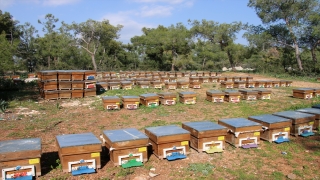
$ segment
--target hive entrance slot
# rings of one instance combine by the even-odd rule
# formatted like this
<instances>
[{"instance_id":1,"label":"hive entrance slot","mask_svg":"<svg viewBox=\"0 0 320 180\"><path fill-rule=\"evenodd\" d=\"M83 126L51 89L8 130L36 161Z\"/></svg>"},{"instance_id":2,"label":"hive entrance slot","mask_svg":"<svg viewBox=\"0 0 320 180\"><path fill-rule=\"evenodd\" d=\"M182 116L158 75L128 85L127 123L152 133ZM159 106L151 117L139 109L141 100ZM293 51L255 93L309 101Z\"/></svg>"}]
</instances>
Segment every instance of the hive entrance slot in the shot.
<instances>
[{"instance_id":1,"label":"hive entrance slot","mask_svg":"<svg viewBox=\"0 0 320 180\"><path fill-rule=\"evenodd\" d=\"M141 166L143 165L143 155L142 153L138 153L136 154L132 154L120 156L118 157L119 159L118 158L119 163L123 168L127 168Z\"/></svg>"},{"instance_id":2,"label":"hive entrance slot","mask_svg":"<svg viewBox=\"0 0 320 180\"><path fill-rule=\"evenodd\" d=\"M170 161L173 160L182 159L186 158L186 150L185 146L181 146L177 147L173 146L175 147L163 149L163 154L164 158L168 158L166 159Z\"/></svg>"},{"instance_id":3,"label":"hive entrance slot","mask_svg":"<svg viewBox=\"0 0 320 180\"><path fill-rule=\"evenodd\" d=\"M86 174L94 173L96 168L96 163L95 159L92 159L88 160L82 160L78 161L68 162L68 168L69 172L71 172L75 177L75 175Z\"/></svg>"},{"instance_id":4,"label":"hive entrance slot","mask_svg":"<svg viewBox=\"0 0 320 180\"><path fill-rule=\"evenodd\" d=\"M21 179L32 180L35 175L35 167L32 165L28 165L30 166L19 166L11 168L8 168L2 169L2 179Z\"/></svg>"}]
</instances>

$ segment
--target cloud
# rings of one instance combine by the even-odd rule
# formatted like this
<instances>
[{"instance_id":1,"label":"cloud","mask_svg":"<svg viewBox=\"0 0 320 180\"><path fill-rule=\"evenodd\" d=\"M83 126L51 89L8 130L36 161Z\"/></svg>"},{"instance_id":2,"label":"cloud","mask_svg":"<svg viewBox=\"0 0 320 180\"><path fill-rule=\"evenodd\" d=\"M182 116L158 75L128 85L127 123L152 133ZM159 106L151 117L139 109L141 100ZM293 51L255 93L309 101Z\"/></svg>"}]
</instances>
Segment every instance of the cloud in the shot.
<instances>
[{"instance_id":1,"label":"cloud","mask_svg":"<svg viewBox=\"0 0 320 180\"><path fill-rule=\"evenodd\" d=\"M8 7L13 6L17 4L34 4L48 6L57 6L71 4L77 3L78 2L82 0L0 0L0 9L4 9Z\"/></svg>"},{"instance_id":2,"label":"cloud","mask_svg":"<svg viewBox=\"0 0 320 180\"><path fill-rule=\"evenodd\" d=\"M16 2L13 0L0 0L0 9L4 9L14 4Z\"/></svg>"},{"instance_id":3,"label":"cloud","mask_svg":"<svg viewBox=\"0 0 320 180\"><path fill-rule=\"evenodd\" d=\"M134 0L134 2L143 3L163 3L176 4L180 4L188 0Z\"/></svg>"},{"instance_id":4,"label":"cloud","mask_svg":"<svg viewBox=\"0 0 320 180\"><path fill-rule=\"evenodd\" d=\"M170 12L172 12L174 8L170 6L162 6L156 5L158 6L145 6L141 8L139 16L140 15L142 17L147 17L158 16L162 16L162 17L166 16L170 16L172 13Z\"/></svg>"},{"instance_id":5,"label":"cloud","mask_svg":"<svg viewBox=\"0 0 320 180\"><path fill-rule=\"evenodd\" d=\"M46 6L57 6L69 4L73 4L78 2L81 0L44 0L42 4Z\"/></svg>"}]
</instances>

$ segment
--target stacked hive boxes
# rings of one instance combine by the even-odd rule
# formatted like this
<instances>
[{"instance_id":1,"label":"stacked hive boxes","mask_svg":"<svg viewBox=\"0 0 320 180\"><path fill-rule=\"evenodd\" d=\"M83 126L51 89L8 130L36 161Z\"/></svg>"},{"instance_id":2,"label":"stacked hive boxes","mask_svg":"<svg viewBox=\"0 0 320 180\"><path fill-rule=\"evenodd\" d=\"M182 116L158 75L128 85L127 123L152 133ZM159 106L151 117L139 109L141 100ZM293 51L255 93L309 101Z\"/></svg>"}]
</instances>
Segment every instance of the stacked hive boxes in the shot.
<instances>
[{"instance_id":1,"label":"stacked hive boxes","mask_svg":"<svg viewBox=\"0 0 320 180\"><path fill-rule=\"evenodd\" d=\"M96 96L96 82L95 80L96 72L91 70L47 70L45 71L41 71L38 73L39 81L39 85L41 97L47 100L54 99L60 99L79 98L91 96Z\"/></svg>"}]
</instances>

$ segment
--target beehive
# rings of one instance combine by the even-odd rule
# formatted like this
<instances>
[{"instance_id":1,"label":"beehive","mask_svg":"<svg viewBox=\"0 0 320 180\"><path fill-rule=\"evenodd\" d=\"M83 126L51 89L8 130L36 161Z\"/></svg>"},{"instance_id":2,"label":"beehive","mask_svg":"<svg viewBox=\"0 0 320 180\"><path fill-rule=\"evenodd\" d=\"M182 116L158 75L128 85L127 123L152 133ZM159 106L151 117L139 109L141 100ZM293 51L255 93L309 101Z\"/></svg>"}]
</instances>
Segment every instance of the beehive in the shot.
<instances>
[{"instance_id":1,"label":"beehive","mask_svg":"<svg viewBox=\"0 0 320 180\"><path fill-rule=\"evenodd\" d=\"M121 98L123 106L123 108L130 110L133 110L138 109L140 102L140 97L138 96L122 96Z\"/></svg>"},{"instance_id":2,"label":"beehive","mask_svg":"<svg viewBox=\"0 0 320 180\"><path fill-rule=\"evenodd\" d=\"M57 71L57 76L59 77L57 77L59 81L71 81L72 79L72 71L64 70L61 70Z\"/></svg>"},{"instance_id":3,"label":"beehive","mask_svg":"<svg viewBox=\"0 0 320 180\"><path fill-rule=\"evenodd\" d=\"M84 88L84 83L85 85L84 81L72 81L71 84L72 90L83 90Z\"/></svg>"},{"instance_id":4,"label":"beehive","mask_svg":"<svg viewBox=\"0 0 320 180\"><path fill-rule=\"evenodd\" d=\"M257 91L242 89L238 91L241 92L242 95L241 96L242 99L245 100L249 101L253 101L257 100L258 93Z\"/></svg>"},{"instance_id":5,"label":"beehive","mask_svg":"<svg viewBox=\"0 0 320 180\"><path fill-rule=\"evenodd\" d=\"M167 74L170 79L171 77L174 78L175 76L175 72L168 72Z\"/></svg>"},{"instance_id":6,"label":"beehive","mask_svg":"<svg viewBox=\"0 0 320 180\"><path fill-rule=\"evenodd\" d=\"M83 96L86 97L92 97L96 96L96 88L93 88L89 89L84 89L84 93Z\"/></svg>"},{"instance_id":7,"label":"beehive","mask_svg":"<svg viewBox=\"0 0 320 180\"><path fill-rule=\"evenodd\" d=\"M203 71L203 76L208 77L210 76L210 72L209 71L205 71L204 73Z\"/></svg>"},{"instance_id":8,"label":"beehive","mask_svg":"<svg viewBox=\"0 0 320 180\"><path fill-rule=\"evenodd\" d=\"M282 111L284 112L279 112L272 114L274 115L286 118L291 119L292 123L292 127L290 130L290 134L296 136L298 136L299 135L304 137L314 135L314 134L312 131L315 119L315 115L311 114L304 113L296 111Z\"/></svg>"},{"instance_id":9,"label":"beehive","mask_svg":"<svg viewBox=\"0 0 320 180\"><path fill-rule=\"evenodd\" d=\"M265 81L261 80L257 80L256 82L255 80L255 87L258 88L265 88Z\"/></svg>"},{"instance_id":10,"label":"beehive","mask_svg":"<svg viewBox=\"0 0 320 180\"><path fill-rule=\"evenodd\" d=\"M284 80L280 80L280 87L286 87L286 81Z\"/></svg>"},{"instance_id":11,"label":"beehive","mask_svg":"<svg viewBox=\"0 0 320 180\"><path fill-rule=\"evenodd\" d=\"M63 172L70 172L74 175L94 173L96 169L101 168L101 161L100 157L101 149L101 143L98 138L91 133L84 133L80 134L72 134L60 135L56 136L56 143L58 148L58 152L62 167Z\"/></svg>"},{"instance_id":12,"label":"beehive","mask_svg":"<svg viewBox=\"0 0 320 180\"><path fill-rule=\"evenodd\" d=\"M241 147L246 149L249 148L257 148L260 143L260 132L263 126L259 123L254 122L244 118L231 118L229 119L223 119L218 121L218 124L222 125L228 128L228 133L226 137L226 142L227 142L236 147Z\"/></svg>"},{"instance_id":13,"label":"beehive","mask_svg":"<svg viewBox=\"0 0 320 180\"><path fill-rule=\"evenodd\" d=\"M119 110L120 108L120 98L117 96L104 96L106 97L102 97L102 101L103 103L104 109L109 110Z\"/></svg>"},{"instance_id":14,"label":"beehive","mask_svg":"<svg viewBox=\"0 0 320 180\"><path fill-rule=\"evenodd\" d=\"M286 118L281 117L269 114L263 114L265 115L253 116L248 117L248 119L256 122L262 124L262 131L260 134L261 139L263 139L270 142L282 143L283 142L288 142L289 140L290 131L292 124L291 120Z\"/></svg>"},{"instance_id":15,"label":"beehive","mask_svg":"<svg viewBox=\"0 0 320 180\"><path fill-rule=\"evenodd\" d=\"M279 86L280 88L280 81L275 80L273 81L272 82L272 87L278 88Z\"/></svg>"},{"instance_id":16,"label":"beehive","mask_svg":"<svg viewBox=\"0 0 320 180\"><path fill-rule=\"evenodd\" d=\"M267 88L272 88L273 86L273 85L272 81L266 80L264 80L265 83L264 87Z\"/></svg>"},{"instance_id":17,"label":"beehive","mask_svg":"<svg viewBox=\"0 0 320 180\"><path fill-rule=\"evenodd\" d=\"M189 79L190 84L192 82L199 82L199 77L195 76L191 76Z\"/></svg>"},{"instance_id":18,"label":"beehive","mask_svg":"<svg viewBox=\"0 0 320 180\"><path fill-rule=\"evenodd\" d=\"M123 89L127 90L132 89L132 82L130 81L120 81L121 87Z\"/></svg>"},{"instance_id":19,"label":"beehive","mask_svg":"<svg viewBox=\"0 0 320 180\"><path fill-rule=\"evenodd\" d=\"M208 83L209 81L209 77L207 76L201 76L203 77L199 77L199 81L202 83Z\"/></svg>"},{"instance_id":20,"label":"beehive","mask_svg":"<svg viewBox=\"0 0 320 180\"><path fill-rule=\"evenodd\" d=\"M216 76L218 77L217 82L220 83L224 81L225 81L225 77L220 76Z\"/></svg>"},{"instance_id":21,"label":"beehive","mask_svg":"<svg viewBox=\"0 0 320 180\"><path fill-rule=\"evenodd\" d=\"M96 75L96 71L92 70L84 70L84 80L94 80Z\"/></svg>"},{"instance_id":22,"label":"beehive","mask_svg":"<svg viewBox=\"0 0 320 180\"><path fill-rule=\"evenodd\" d=\"M253 81L253 77L249 76L247 77L246 78L247 83L248 82Z\"/></svg>"},{"instance_id":23,"label":"beehive","mask_svg":"<svg viewBox=\"0 0 320 180\"><path fill-rule=\"evenodd\" d=\"M175 75L177 78L181 78L182 77L182 73L180 72L176 72Z\"/></svg>"},{"instance_id":24,"label":"beehive","mask_svg":"<svg viewBox=\"0 0 320 180\"><path fill-rule=\"evenodd\" d=\"M115 166L121 166L124 168L134 167L138 166L142 166L144 162L148 161L148 153L147 149L149 141L148 137L144 134L136 129L132 128L128 128L128 129L106 130L103 131L103 135L105 142L105 146L109 150L108 154L111 160Z\"/></svg>"},{"instance_id":25,"label":"beehive","mask_svg":"<svg viewBox=\"0 0 320 180\"><path fill-rule=\"evenodd\" d=\"M174 125L169 125L171 126L164 126L150 127L145 129L145 133L149 138L149 142L151 143L153 152L159 159L163 159L165 158L170 161L171 160L181 159L186 158L186 156L189 151L189 145L190 135L189 131L186 130Z\"/></svg>"},{"instance_id":26,"label":"beehive","mask_svg":"<svg viewBox=\"0 0 320 180\"><path fill-rule=\"evenodd\" d=\"M246 88L255 88L256 86L255 87L256 81L246 81Z\"/></svg>"},{"instance_id":27,"label":"beehive","mask_svg":"<svg viewBox=\"0 0 320 180\"><path fill-rule=\"evenodd\" d=\"M237 88L241 89L246 88L246 81L234 81L234 88Z\"/></svg>"},{"instance_id":28,"label":"beehive","mask_svg":"<svg viewBox=\"0 0 320 180\"><path fill-rule=\"evenodd\" d=\"M59 99L68 99L72 98L72 90L60 90L59 93Z\"/></svg>"},{"instance_id":29,"label":"beehive","mask_svg":"<svg viewBox=\"0 0 320 180\"><path fill-rule=\"evenodd\" d=\"M183 92L179 92L179 102L185 104L196 104L196 94L195 92L191 92L185 91Z\"/></svg>"},{"instance_id":30,"label":"beehive","mask_svg":"<svg viewBox=\"0 0 320 180\"><path fill-rule=\"evenodd\" d=\"M177 101L176 100L176 93L166 92L161 92L163 93L158 93L161 105L175 105Z\"/></svg>"},{"instance_id":31,"label":"beehive","mask_svg":"<svg viewBox=\"0 0 320 180\"><path fill-rule=\"evenodd\" d=\"M203 84L199 81L194 81L189 83L189 87L195 89L200 89L201 88L201 84Z\"/></svg>"},{"instance_id":32,"label":"beehive","mask_svg":"<svg viewBox=\"0 0 320 180\"><path fill-rule=\"evenodd\" d=\"M213 102L224 102L225 92L224 92L217 90L210 90L206 91L206 100Z\"/></svg>"},{"instance_id":33,"label":"beehive","mask_svg":"<svg viewBox=\"0 0 320 180\"><path fill-rule=\"evenodd\" d=\"M224 90L225 94L225 98L224 101L229 102L237 103L240 102L241 96L241 92L240 92L236 90Z\"/></svg>"},{"instance_id":34,"label":"beehive","mask_svg":"<svg viewBox=\"0 0 320 180\"><path fill-rule=\"evenodd\" d=\"M84 89L96 89L96 81L92 80L85 80L84 83Z\"/></svg>"},{"instance_id":35,"label":"beehive","mask_svg":"<svg viewBox=\"0 0 320 180\"><path fill-rule=\"evenodd\" d=\"M0 174L0 178L4 180L15 179L33 179L33 176L41 176L41 153L42 155L41 138L30 138L28 139L22 139L12 140L0 141L0 168L1 172Z\"/></svg>"},{"instance_id":36,"label":"beehive","mask_svg":"<svg viewBox=\"0 0 320 180\"><path fill-rule=\"evenodd\" d=\"M214 76L210 76L209 78L209 82L216 83L218 82L218 77Z\"/></svg>"},{"instance_id":37,"label":"beehive","mask_svg":"<svg viewBox=\"0 0 320 180\"><path fill-rule=\"evenodd\" d=\"M284 81L286 82L286 87L291 87L292 85L292 81L286 80L288 81Z\"/></svg>"},{"instance_id":38,"label":"beehive","mask_svg":"<svg viewBox=\"0 0 320 180\"><path fill-rule=\"evenodd\" d=\"M320 97L320 88L311 88L315 91L313 93L313 97L317 97L316 98Z\"/></svg>"},{"instance_id":39,"label":"beehive","mask_svg":"<svg viewBox=\"0 0 320 180\"><path fill-rule=\"evenodd\" d=\"M175 82L165 82L165 88L169 90L175 90L177 87L177 83Z\"/></svg>"},{"instance_id":40,"label":"beehive","mask_svg":"<svg viewBox=\"0 0 320 180\"><path fill-rule=\"evenodd\" d=\"M59 91L57 90L53 90L55 91L42 91L43 93L43 98L47 100L55 100L59 99Z\"/></svg>"},{"instance_id":41,"label":"beehive","mask_svg":"<svg viewBox=\"0 0 320 180\"><path fill-rule=\"evenodd\" d=\"M225 148L225 137L227 134L227 128L216 123L215 123L208 121L201 121L199 122L190 122L182 123L182 128L185 129L190 132L191 136L190 137L190 146L199 152L206 151L204 152L211 153L222 152Z\"/></svg>"},{"instance_id":42,"label":"beehive","mask_svg":"<svg viewBox=\"0 0 320 180\"><path fill-rule=\"evenodd\" d=\"M190 77L196 77L197 75L197 73L195 72L190 72Z\"/></svg>"},{"instance_id":43,"label":"beehive","mask_svg":"<svg viewBox=\"0 0 320 180\"><path fill-rule=\"evenodd\" d=\"M222 87L220 88L230 89L234 88L234 82L230 81L222 81L220 86Z\"/></svg>"},{"instance_id":44,"label":"beehive","mask_svg":"<svg viewBox=\"0 0 320 180\"><path fill-rule=\"evenodd\" d=\"M110 90L116 90L120 89L121 85L121 83L119 82L108 82L108 86Z\"/></svg>"},{"instance_id":45,"label":"beehive","mask_svg":"<svg viewBox=\"0 0 320 180\"><path fill-rule=\"evenodd\" d=\"M84 81L85 80L84 75L84 70L73 70L75 71L71 71L71 73L72 75L71 74L72 81Z\"/></svg>"},{"instance_id":46,"label":"beehive","mask_svg":"<svg viewBox=\"0 0 320 180\"><path fill-rule=\"evenodd\" d=\"M140 97L140 103L148 107L154 107L159 106L159 95L153 93L149 93L147 94L141 94Z\"/></svg>"},{"instance_id":47,"label":"beehive","mask_svg":"<svg viewBox=\"0 0 320 180\"><path fill-rule=\"evenodd\" d=\"M40 72L41 76L40 76L42 81L57 81L57 76L58 72L55 70L45 70L47 71L42 71Z\"/></svg>"},{"instance_id":48,"label":"beehive","mask_svg":"<svg viewBox=\"0 0 320 180\"><path fill-rule=\"evenodd\" d=\"M224 81L229 82L233 82L233 77L225 77Z\"/></svg>"},{"instance_id":49,"label":"beehive","mask_svg":"<svg viewBox=\"0 0 320 180\"><path fill-rule=\"evenodd\" d=\"M297 89L293 89L293 97L298 98L305 99L309 99L313 98L313 96L314 90L310 88L295 88Z\"/></svg>"},{"instance_id":50,"label":"beehive","mask_svg":"<svg viewBox=\"0 0 320 180\"><path fill-rule=\"evenodd\" d=\"M320 109L318 108L304 108L302 109L297 109L296 111L304 113L312 114L315 115L315 120L314 122L313 129L319 129L320 113Z\"/></svg>"},{"instance_id":51,"label":"beehive","mask_svg":"<svg viewBox=\"0 0 320 180\"><path fill-rule=\"evenodd\" d=\"M189 82L187 81L177 81L177 88L182 89L188 89L189 87Z\"/></svg>"},{"instance_id":52,"label":"beehive","mask_svg":"<svg viewBox=\"0 0 320 180\"><path fill-rule=\"evenodd\" d=\"M138 81L137 83L138 87L143 88L141 89L146 89L150 88L150 82L148 81Z\"/></svg>"},{"instance_id":53,"label":"beehive","mask_svg":"<svg viewBox=\"0 0 320 180\"><path fill-rule=\"evenodd\" d=\"M59 90L58 89L58 82L56 81L41 81L42 85L41 84L42 90L47 91Z\"/></svg>"},{"instance_id":54,"label":"beehive","mask_svg":"<svg viewBox=\"0 0 320 180\"><path fill-rule=\"evenodd\" d=\"M257 98L260 100L270 100L271 98L271 90L265 89L257 89L253 90L258 92L258 94Z\"/></svg>"},{"instance_id":55,"label":"beehive","mask_svg":"<svg viewBox=\"0 0 320 180\"><path fill-rule=\"evenodd\" d=\"M71 98L82 98L83 96L84 89L83 91L83 89L79 90L81 89L77 90L72 90L71 96L73 97Z\"/></svg>"},{"instance_id":56,"label":"beehive","mask_svg":"<svg viewBox=\"0 0 320 180\"><path fill-rule=\"evenodd\" d=\"M108 90L108 83L106 82L97 82L96 84L96 88L98 92L104 92Z\"/></svg>"},{"instance_id":57,"label":"beehive","mask_svg":"<svg viewBox=\"0 0 320 180\"><path fill-rule=\"evenodd\" d=\"M162 82L158 81L151 81L151 87L157 89L162 89Z\"/></svg>"},{"instance_id":58,"label":"beehive","mask_svg":"<svg viewBox=\"0 0 320 180\"><path fill-rule=\"evenodd\" d=\"M188 72L183 72L183 77L189 77L190 75L190 73Z\"/></svg>"},{"instance_id":59,"label":"beehive","mask_svg":"<svg viewBox=\"0 0 320 180\"><path fill-rule=\"evenodd\" d=\"M240 81L240 77L232 77L232 80L233 82Z\"/></svg>"},{"instance_id":60,"label":"beehive","mask_svg":"<svg viewBox=\"0 0 320 180\"><path fill-rule=\"evenodd\" d=\"M210 76L214 77L217 76L216 72L210 72Z\"/></svg>"},{"instance_id":61,"label":"beehive","mask_svg":"<svg viewBox=\"0 0 320 180\"><path fill-rule=\"evenodd\" d=\"M58 89L61 90L71 90L72 88L72 81L59 81L58 84Z\"/></svg>"},{"instance_id":62,"label":"beehive","mask_svg":"<svg viewBox=\"0 0 320 180\"><path fill-rule=\"evenodd\" d=\"M216 71L216 76L220 77L222 74L223 73L217 72Z\"/></svg>"}]
</instances>

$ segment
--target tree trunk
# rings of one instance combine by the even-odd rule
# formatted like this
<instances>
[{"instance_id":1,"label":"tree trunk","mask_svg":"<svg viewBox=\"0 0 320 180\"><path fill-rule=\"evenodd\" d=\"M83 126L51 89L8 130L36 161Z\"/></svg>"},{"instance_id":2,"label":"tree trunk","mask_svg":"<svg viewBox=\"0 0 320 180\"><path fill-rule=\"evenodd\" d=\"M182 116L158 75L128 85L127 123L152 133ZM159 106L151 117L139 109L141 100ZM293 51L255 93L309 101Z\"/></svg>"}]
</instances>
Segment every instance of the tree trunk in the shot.
<instances>
[{"instance_id":1,"label":"tree trunk","mask_svg":"<svg viewBox=\"0 0 320 180\"><path fill-rule=\"evenodd\" d=\"M203 71L204 70L206 59L205 57L203 60L202 67Z\"/></svg>"},{"instance_id":2,"label":"tree trunk","mask_svg":"<svg viewBox=\"0 0 320 180\"><path fill-rule=\"evenodd\" d=\"M174 66L175 66L173 62L171 65L171 71L174 71Z\"/></svg>"},{"instance_id":3,"label":"tree trunk","mask_svg":"<svg viewBox=\"0 0 320 180\"><path fill-rule=\"evenodd\" d=\"M311 47L311 51L312 59L315 64L317 63L317 59L315 51L316 47L317 46L313 47L315 46Z\"/></svg>"},{"instance_id":4,"label":"tree trunk","mask_svg":"<svg viewBox=\"0 0 320 180\"><path fill-rule=\"evenodd\" d=\"M296 41L294 41L295 51L296 58L298 66L300 71L303 71L302 63L301 62L300 53L298 45Z\"/></svg>"},{"instance_id":5,"label":"tree trunk","mask_svg":"<svg viewBox=\"0 0 320 180\"><path fill-rule=\"evenodd\" d=\"M233 59L233 58L230 51L228 50L227 49L227 53L231 68L232 68L232 71L236 70L235 69L235 65Z\"/></svg>"},{"instance_id":6,"label":"tree trunk","mask_svg":"<svg viewBox=\"0 0 320 180\"><path fill-rule=\"evenodd\" d=\"M95 57L94 54L91 54L92 61L93 65L95 71L97 71L97 66L95 61Z\"/></svg>"},{"instance_id":7,"label":"tree trunk","mask_svg":"<svg viewBox=\"0 0 320 180\"><path fill-rule=\"evenodd\" d=\"M51 59L49 55L47 58L48 64L48 69L50 69L50 63Z\"/></svg>"}]
</instances>

